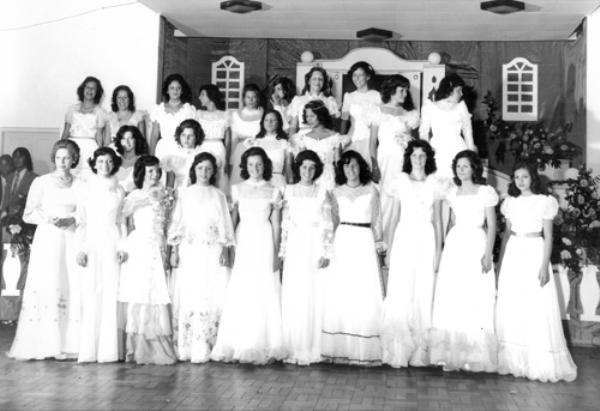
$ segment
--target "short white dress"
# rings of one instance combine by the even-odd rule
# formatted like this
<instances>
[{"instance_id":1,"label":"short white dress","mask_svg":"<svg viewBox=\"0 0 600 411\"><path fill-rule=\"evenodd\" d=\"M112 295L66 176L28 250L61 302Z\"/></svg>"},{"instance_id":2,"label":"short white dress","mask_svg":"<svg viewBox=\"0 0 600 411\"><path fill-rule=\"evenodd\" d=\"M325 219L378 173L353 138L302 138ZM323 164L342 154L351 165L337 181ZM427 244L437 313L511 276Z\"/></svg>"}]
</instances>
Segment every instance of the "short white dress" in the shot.
<instances>
[{"instance_id":1,"label":"short white dress","mask_svg":"<svg viewBox=\"0 0 600 411\"><path fill-rule=\"evenodd\" d=\"M323 315L321 352L324 360L339 363L372 366L381 364L382 356L380 335L383 295L381 276L375 242L375 238L382 238L378 191L374 184L370 183L356 188L351 188L345 185L336 187L333 192L335 213L339 222L335 234L331 265L324 278L323 297Z\"/></svg>"},{"instance_id":2,"label":"short white dress","mask_svg":"<svg viewBox=\"0 0 600 411\"><path fill-rule=\"evenodd\" d=\"M234 361L257 364L265 364L272 360L279 360L285 358L282 331L279 272L273 272L274 248L272 226L270 220L271 213L280 205L280 193L273 185L263 180L257 184L248 180L232 187L232 200L238 207L240 219L236 232L236 242L235 259L223 307L216 344L211 355L212 360L229 362Z\"/></svg>"},{"instance_id":3,"label":"short white dress","mask_svg":"<svg viewBox=\"0 0 600 411\"><path fill-rule=\"evenodd\" d=\"M104 128L107 122L108 114L99 106L95 106L92 112L88 113L81 112L82 103L78 103L68 108L64 121L70 125L69 134L69 139L77 143L80 149L80 158L75 170L76 174L84 170L91 171L87 160L92 157L95 150L99 147L96 139L96 135L99 130ZM86 171L86 178L88 173Z\"/></svg>"},{"instance_id":4,"label":"short white dress","mask_svg":"<svg viewBox=\"0 0 600 411\"><path fill-rule=\"evenodd\" d=\"M282 226L282 237L280 251L280 257L284 259L282 278L282 314L284 343L288 353L287 362L303 365L321 361L322 287L322 279L327 269L319 269L319 262L321 258L331 259L333 235L333 226L331 214L331 205L326 190L315 184L309 186L296 184L287 186L285 190Z\"/></svg>"},{"instance_id":5,"label":"short white dress","mask_svg":"<svg viewBox=\"0 0 600 411\"><path fill-rule=\"evenodd\" d=\"M349 113L351 125L347 135L350 139L350 145L344 150L353 150L358 152L365 160L371 166L370 142L371 132L371 127L376 121L379 115L379 107L382 103L380 93L375 90L368 90L364 92L357 91L345 93L343 101L342 112Z\"/></svg>"},{"instance_id":6,"label":"short white dress","mask_svg":"<svg viewBox=\"0 0 600 411\"><path fill-rule=\"evenodd\" d=\"M260 125L262 109L252 109L244 108L240 111L236 110L231 112L232 153L230 160L232 167L230 182L233 185L243 181L240 175L241 170L240 165L243 153L250 147L245 140L256 137L260 130ZM246 118L254 118L254 120L246 120Z\"/></svg>"},{"instance_id":7,"label":"short white dress","mask_svg":"<svg viewBox=\"0 0 600 411\"><path fill-rule=\"evenodd\" d=\"M303 115L304 107L309 101L318 100L322 101L332 117L336 118L340 117L339 105L333 96L326 96L321 92L320 94L316 95L306 92L306 94L294 96L288 108L288 114L290 118L298 118L298 133L304 134L312 129L304 122Z\"/></svg>"},{"instance_id":8,"label":"short white dress","mask_svg":"<svg viewBox=\"0 0 600 411\"><path fill-rule=\"evenodd\" d=\"M335 164L338 159L342 143L342 138L337 132L323 139L316 139L303 133L298 133L292 137L292 148L295 155L304 150L311 150L317 153L323 164L323 172L319 178L314 181L326 190L330 191L334 189L335 185Z\"/></svg>"},{"instance_id":9,"label":"short white dress","mask_svg":"<svg viewBox=\"0 0 600 411\"><path fill-rule=\"evenodd\" d=\"M167 112L165 108L165 103L163 102L154 107L150 113L150 119L158 124L160 128L160 139L157 144L155 150L155 155L161 160L173 151L177 149L178 145L175 139L175 131L182 121L195 118L196 112L195 107L188 103L184 103L177 112Z\"/></svg>"},{"instance_id":10,"label":"short white dress","mask_svg":"<svg viewBox=\"0 0 600 411\"><path fill-rule=\"evenodd\" d=\"M543 257L544 240L541 236L529 237L525 234L541 233L544 220L552 220L558 212L558 204L555 198L539 194L530 196L507 197L501 207L501 211L511 224L511 229L515 234L510 237L507 243L499 274L496 313L496 330L499 344L498 361L498 372L545 382L572 381L577 377L577 370L566 344L558 303L557 289L551 267L548 265L549 282L541 288L538 277Z\"/></svg>"},{"instance_id":11,"label":"short white dress","mask_svg":"<svg viewBox=\"0 0 600 411\"><path fill-rule=\"evenodd\" d=\"M495 289L495 275L493 270L483 273L481 262L486 246L486 232L484 228L486 208L493 207L498 203L498 195L491 186L481 185L475 194L458 195L458 187L451 188L446 198L455 216L455 223L446 238L437 278L433 309L432 330L430 336L431 363L443 366L445 370L457 370L495 372L497 368L497 343L494 327Z\"/></svg>"},{"instance_id":12,"label":"short white dress","mask_svg":"<svg viewBox=\"0 0 600 411\"><path fill-rule=\"evenodd\" d=\"M176 282L178 305L173 307L173 327L174 341L178 360L199 363L208 361L216 339L219 320L222 309L230 270L220 264L222 248L234 245L234 234L226 198L220 190L213 186L203 186L195 184L181 190L174 212L169 232L169 243L179 247L179 263Z\"/></svg>"},{"instance_id":13,"label":"short white dress","mask_svg":"<svg viewBox=\"0 0 600 411\"><path fill-rule=\"evenodd\" d=\"M196 119L200 124L205 134L205 138L199 149L203 152L209 152L214 156L217 162L216 179L216 184L225 194L229 195L229 178L225 172L226 158L225 135L230 126L231 121L229 112L217 110L213 111L201 110L196 111Z\"/></svg>"}]
</instances>

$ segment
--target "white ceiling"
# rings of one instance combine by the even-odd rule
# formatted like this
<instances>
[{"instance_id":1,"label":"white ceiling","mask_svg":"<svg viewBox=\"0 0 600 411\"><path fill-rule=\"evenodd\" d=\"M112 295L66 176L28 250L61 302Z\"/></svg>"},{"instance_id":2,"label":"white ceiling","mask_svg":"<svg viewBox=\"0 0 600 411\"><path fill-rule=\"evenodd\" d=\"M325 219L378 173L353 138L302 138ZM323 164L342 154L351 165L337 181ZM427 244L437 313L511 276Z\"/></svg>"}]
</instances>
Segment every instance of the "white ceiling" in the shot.
<instances>
[{"instance_id":1,"label":"white ceiling","mask_svg":"<svg viewBox=\"0 0 600 411\"><path fill-rule=\"evenodd\" d=\"M144 4L163 15L188 36L223 37L328 39L355 39L356 31L371 27L386 29L394 32L394 39L407 40L491 40L561 40L569 37L585 17L593 12L600 4L600 0L536 0L526 1L526 11L505 15L499 15L480 10L480 0L265 0L263 4L264 10L245 14L236 14L220 10L220 0L139 0Z\"/></svg>"}]
</instances>

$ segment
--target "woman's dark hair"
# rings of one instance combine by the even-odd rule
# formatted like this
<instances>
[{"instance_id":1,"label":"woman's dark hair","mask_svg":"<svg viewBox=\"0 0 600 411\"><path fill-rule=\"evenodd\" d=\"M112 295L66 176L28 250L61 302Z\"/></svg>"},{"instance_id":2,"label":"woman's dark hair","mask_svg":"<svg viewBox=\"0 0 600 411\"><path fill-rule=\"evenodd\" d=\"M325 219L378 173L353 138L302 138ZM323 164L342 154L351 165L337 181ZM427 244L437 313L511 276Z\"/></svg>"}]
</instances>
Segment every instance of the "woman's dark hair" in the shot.
<instances>
[{"instance_id":1,"label":"woman's dark hair","mask_svg":"<svg viewBox=\"0 0 600 411\"><path fill-rule=\"evenodd\" d=\"M124 155L124 149L121 142L122 139L127 132L131 132L132 136L135 140L135 144L134 149L135 155L139 155L148 154L149 150L148 145L146 140L140 131L136 126L128 125L124 125L119 128L113 141L117 152L120 156Z\"/></svg>"},{"instance_id":2,"label":"woman's dark hair","mask_svg":"<svg viewBox=\"0 0 600 411\"><path fill-rule=\"evenodd\" d=\"M404 153L403 166L402 172L409 174L412 172L412 164L410 158L414 151L419 148L423 150L426 155L425 172L426 176L434 173L437 169L435 158L435 153L433 149L429 143L425 140L419 139L413 139L409 141Z\"/></svg>"},{"instance_id":3,"label":"woman's dark hair","mask_svg":"<svg viewBox=\"0 0 600 411\"><path fill-rule=\"evenodd\" d=\"M522 169L527 170L531 178L531 182L530 189L533 194L540 194L547 195L547 190L538 172L538 167L536 163L531 161L518 161L514 167L511 176L511 181L508 187L508 195L513 197L517 197L521 195L521 190L516 186L515 179L515 174L517 170Z\"/></svg>"},{"instance_id":4,"label":"woman's dark hair","mask_svg":"<svg viewBox=\"0 0 600 411\"><path fill-rule=\"evenodd\" d=\"M122 163L122 160L111 147L100 147L94 151L93 155L88 159L88 163L93 172L97 174L96 162L98 157L106 155L110 156L113 162L113 168L110 173L111 176L117 173Z\"/></svg>"},{"instance_id":5,"label":"woman's dark hair","mask_svg":"<svg viewBox=\"0 0 600 411\"><path fill-rule=\"evenodd\" d=\"M190 128L194 131L195 139L195 147L196 147L202 144L204 140L205 134L199 122L193 119L187 119L182 121L175 131L175 141L181 146L181 135L186 128Z\"/></svg>"},{"instance_id":6,"label":"woman's dark hair","mask_svg":"<svg viewBox=\"0 0 600 411\"><path fill-rule=\"evenodd\" d=\"M322 74L323 78L323 86L321 92L326 96L331 96L330 89L330 80L328 75L325 69L317 66L313 66L310 70L305 76L305 85L302 91L302 94L307 94L310 90L310 80L314 72L318 72Z\"/></svg>"},{"instance_id":7,"label":"woman's dark hair","mask_svg":"<svg viewBox=\"0 0 600 411\"><path fill-rule=\"evenodd\" d=\"M135 113L135 108L134 95L130 87L126 85L119 85L114 89L111 100L111 108L113 112L118 112L117 96L120 91L125 91L128 97L129 102L128 103L128 110Z\"/></svg>"},{"instance_id":8,"label":"woman's dark hair","mask_svg":"<svg viewBox=\"0 0 600 411\"><path fill-rule=\"evenodd\" d=\"M362 156L357 152L353 150L349 150L342 153L340 160L336 163L335 177L335 181L337 185L341 185L346 184L347 180L344 171L344 166L350 163L352 159L356 160L359 166L359 180L362 186L372 181L372 174L368 164Z\"/></svg>"},{"instance_id":9,"label":"woman's dark hair","mask_svg":"<svg viewBox=\"0 0 600 411\"><path fill-rule=\"evenodd\" d=\"M368 63L364 61L358 61L352 65L347 73L348 78L351 80L354 73L357 69L362 69L367 77L367 86L370 90L373 86L372 83L375 78L375 71L372 66Z\"/></svg>"},{"instance_id":10,"label":"woman's dark hair","mask_svg":"<svg viewBox=\"0 0 600 411\"><path fill-rule=\"evenodd\" d=\"M169 102L168 87L172 82L176 81L180 84L181 88L181 93L180 100L184 103L190 103L192 99L192 94L191 89L189 85L185 80L182 75L176 73L168 75L163 82L162 89L161 93L163 102Z\"/></svg>"},{"instance_id":11,"label":"woman's dark hair","mask_svg":"<svg viewBox=\"0 0 600 411\"><path fill-rule=\"evenodd\" d=\"M24 147L18 147L13 151L12 156L12 158L17 157L22 157L24 158L25 168L30 171L33 171L33 164L31 155L28 149Z\"/></svg>"},{"instance_id":12,"label":"woman's dark hair","mask_svg":"<svg viewBox=\"0 0 600 411\"><path fill-rule=\"evenodd\" d=\"M286 77L278 77L272 84L270 91L269 97L272 96L277 85L281 85L283 92L283 99L289 104L293 98L296 94L296 87L292 80Z\"/></svg>"},{"instance_id":13,"label":"woman's dark hair","mask_svg":"<svg viewBox=\"0 0 600 411\"><path fill-rule=\"evenodd\" d=\"M306 118L306 110L309 109L315 114L319 122L324 128L331 129L333 124L333 120L331 115L328 109L325 105L322 100L312 100L306 104L303 108L302 118L304 123L307 123Z\"/></svg>"},{"instance_id":14,"label":"woman's dark hair","mask_svg":"<svg viewBox=\"0 0 600 411\"><path fill-rule=\"evenodd\" d=\"M410 84L409 80L405 77L401 75L394 75L385 79L381 87L381 97L383 103L388 103L390 100L392 95L396 93L397 88L401 87L407 90L406 97L402 105L402 108L407 111L411 111L415 108L410 91Z\"/></svg>"},{"instance_id":15,"label":"woman's dark hair","mask_svg":"<svg viewBox=\"0 0 600 411\"><path fill-rule=\"evenodd\" d=\"M263 138L267 133L264 127L264 120L268 114L272 114L276 116L278 124L276 132L276 139L282 139L287 140L288 136L283 129L283 120L280 112L273 109L269 109L264 111L260 124L260 130L256 137L257 138Z\"/></svg>"},{"instance_id":16,"label":"woman's dark hair","mask_svg":"<svg viewBox=\"0 0 600 411\"><path fill-rule=\"evenodd\" d=\"M79 162L80 158L80 149L78 145L74 141L67 139L61 139L56 142L51 149L50 158L51 161L54 165L56 153L59 149L66 149L72 157L72 162L71 169L76 168Z\"/></svg>"},{"instance_id":17,"label":"woman's dark hair","mask_svg":"<svg viewBox=\"0 0 600 411\"><path fill-rule=\"evenodd\" d=\"M264 106L263 97L260 89L257 85L253 83L249 83L244 86L242 93L242 105L245 98L245 97L248 92L254 92L256 95L257 103L257 107L263 108Z\"/></svg>"},{"instance_id":18,"label":"woman's dark hair","mask_svg":"<svg viewBox=\"0 0 600 411\"><path fill-rule=\"evenodd\" d=\"M197 182L197 178L195 168L198 164L204 161L209 161L212 165L213 169L213 173L209 180L209 184L214 186L216 182L217 168L217 162L215 157L211 153L207 152L201 152L195 156L189 171L189 176L191 184L195 184Z\"/></svg>"},{"instance_id":19,"label":"woman's dark hair","mask_svg":"<svg viewBox=\"0 0 600 411\"><path fill-rule=\"evenodd\" d=\"M296 156L295 160L292 165L292 169L294 178L294 182L298 182L301 180L300 175L300 168L304 161L312 161L315 165L315 173L313 181L319 178L323 174L324 165L317 153L311 150L303 150Z\"/></svg>"},{"instance_id":20,"label":"woman's dark hair","mask_svg":"<svg viewBox=\"0 0 600 411\"><path fill-rule=\"evenodd\" d=\"M484 168L481 160L477 153L471 150L463 150L458 153L455 157L452 162L452 170L454 175L453 180L456 185L459 186L461 185L461 180L457 177L456 167L459 159L465 158L469 161L472 171L472 182L476 184L486 184L486 180L483 176L483 172Z\"/></svg>"},{"instance_id":21,"label":"woman's dark hair","mask_svg":"<svg viewBox=\"0 0 600 411\"><path fill-rule=\"evenodd\" d=\"M214 103L217 110L225 110L226 105L225 102L225 98L223 94L217 86L212 84L206 84L201 86L199 90L199 95L204 91L210 101ZM200 110L206 110L206 107L202 106Z\"/></svg>"},{"instance_id":22,"label":"woman's dark hair","mask_svg":"<svg viewBox=\"0 0 600 411\"><path fill-rule=\"evenodd\" d=\"M439 101L444 99L451 95L454 89L458 87L465 87L465 81L457 74L453 73L447 75L442 79L438 88L435 93L434 97L434 101Z\"/></svg>"},{"instance_id":23,"label":"woman's dark hair","mask_svg":"<svg viewBox=\"0 0 600 411\"><path fill-rule=\"evenodd\" d=\"M247 168L247 162L249 157L253 156L257 156L261 157L264 166L263 175L263 180L270 181L272 177L272 162L264 150L260 147L251 147L242 154L240 168L241 169L240 174L241 178L245 180L249 179L249 174Z\"/></svg>"},{"instance_id":24,"label":"woman's dark hair","mask_svg":"<svg viewBox=\"0 0 600 411\"><path fill-rule=\"evenodd\" d=\"M96 83L96 93L94 97L94 103L99 104L102 98L104 91L102 86L100 80L92 76L87 76L84 80L77 88L77 94L79 101L83 102L84 98L84 91L86 83L91 82Z\"/></svg>"},{"instance_id":25,"label":"woman's dark hair","mask_svg":"<svg viewBox=\"0 0 600 411\"><path fill-rule=\"evenodd\" d=\"M145 177L145 171L146 167L157 166L159 167L159 176L162 175L162 170L160 167L160 162L158 158L152 155L141 155L136 161L134 165L133 176L134 183L137 188L142 189Z\"/></svg>"}]
</instances>

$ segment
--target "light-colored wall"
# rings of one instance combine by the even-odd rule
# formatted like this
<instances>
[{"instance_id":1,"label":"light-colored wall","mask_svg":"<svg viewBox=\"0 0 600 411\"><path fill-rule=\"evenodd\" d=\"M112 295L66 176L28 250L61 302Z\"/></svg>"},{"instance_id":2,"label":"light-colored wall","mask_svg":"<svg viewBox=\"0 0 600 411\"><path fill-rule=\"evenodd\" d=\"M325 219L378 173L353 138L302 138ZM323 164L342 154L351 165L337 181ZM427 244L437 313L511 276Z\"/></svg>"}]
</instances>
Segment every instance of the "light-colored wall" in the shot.
<instances>
[{"instance_id":1,"label":"light-colored wall","mask_svg":"<svg viewBox=\"0 0 600 411\"><path fill-rule=\"evenodd\" d=\"M586 150L587 165L594 170L594 174L600 174L600 9L597 9L594 13L587 18L587 33L586 37L587 45L587 80L586 84L587 116L586 135L587 139Z\"/></svg>"},{"instance_id":2,"label":"light-colored wall","mask_svg":"<svg viewBox=\"0 0 600 411\"><path fill-rule=\"evenodd\" d=\"M120 84L128 84L135 93L137 107L148 110L156 101L160 27L160 16L145 6L128 0L62 0L58 2L43 0L20 0L16 2L3 2L0 6L0 29L35 25L27 28L0 32L0 78L4 79L1 90L2 106L0 113L0 128L62 128L66 108L77 101L76 88L86 76L93 75L101 80L105 93L102 105L105 109L110 109L110 99L113 88ZM78 14L79 16L41 25L37 24Z\"/></svg>"}]
</instances>

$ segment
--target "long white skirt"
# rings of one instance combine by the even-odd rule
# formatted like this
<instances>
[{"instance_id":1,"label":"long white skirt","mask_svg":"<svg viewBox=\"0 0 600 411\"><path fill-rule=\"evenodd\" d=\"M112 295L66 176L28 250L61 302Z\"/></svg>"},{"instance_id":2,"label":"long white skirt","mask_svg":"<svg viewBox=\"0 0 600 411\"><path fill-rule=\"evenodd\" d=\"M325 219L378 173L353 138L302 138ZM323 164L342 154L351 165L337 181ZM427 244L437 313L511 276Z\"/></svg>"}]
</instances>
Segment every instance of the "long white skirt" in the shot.
<instances>
[{"instance_id":1,"label":"long white skirt","mask_svg":"<svg viewBox=\"0 0 600 411\"><path fill-rule=\"evenodd\" d=\"M482 272L481 260L485 252L486 234L482 228L465 226L453 226L446 240L437 279L433 310L432 328L430 339L431 363L444 366L447 371L459 369L478 372L494 372L497 368L497 344L494 328L495 286L495 275L492 269L486 273Z\"/></svg>"},{"instance_id":2,"label":"long white skirt","mask_svg":"<svg viewBox=\"0 0 600 411\"><path fill-rule=\"evenodd\" d=\"M566 344L559 310L556 286L550 266L548 268L550 281L542 288L539 283L538 275L543 256L544 240L540 237L531 238L527 237L511 236L507 244L499 276L496 315L496 328L499 346L498 359L498 372L545 382L572 381L576 378L577 370Z\"/></svg>"}]
</instances>

